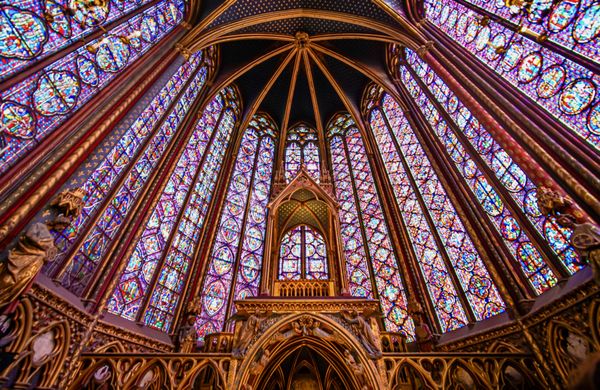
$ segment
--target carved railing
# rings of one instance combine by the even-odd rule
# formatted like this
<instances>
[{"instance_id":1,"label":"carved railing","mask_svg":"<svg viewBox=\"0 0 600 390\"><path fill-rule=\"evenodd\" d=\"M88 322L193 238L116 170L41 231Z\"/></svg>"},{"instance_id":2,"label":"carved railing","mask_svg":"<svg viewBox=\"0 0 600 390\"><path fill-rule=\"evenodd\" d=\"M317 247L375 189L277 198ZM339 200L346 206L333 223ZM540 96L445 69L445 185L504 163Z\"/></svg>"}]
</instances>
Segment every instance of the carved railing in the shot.
<instances>
[{"instance_id":1,"label":"carved railing","mask_svg":"<svg viewBox=\"0 0 600 390\"><path fill-rule=\"evenodd\" d=\"M333 296L335 295L333 282L326 280L295 280L293 281L275 281L275 296L282 297L316 297Z\"/></svg>"},{"instance_id":2,"label":"carved railing","mask_svg":"<svg viewBox=\"0 0 600 390\"><path fill-rule=\"evenodd\" d=\"M522 389L535 388L552 388L531 355L502 353L494 354L470 353L384 353L382 358L386 370L388 389L413 389L418 384L420 388L435 389L459 388L470 389L493 389L518 388Z\"/></svg>"},{"instance_id":3,"label":"carved railing","mask_svg":"<svg viewBox=\"0 0 600 390\"><path fill-rule=\"evenodd\" d=\"M230 353L232 350L233 337L233 333L225 332L207 334L204 341L203 352L210 353Z\"/></svg>"},{"instance_id":4,"label":"carved railing","mask_svg":"<svg viewBox=\"0 0 600 390\"><path fill-rule=\"evenodd\" d=\"M386 389L424 388L431 389L462 388L477 389L526 388L551 388L532 357L525 354L434 353L384 353L381 359L385 368L381 382ZM127 388L154 388L185 389L192 388L194 383L210 384L212 389L223 389L236 388L232 377L228 371L234 368L231 355L222 353L172 354L83 354L80 368L74 380L68 388L72 389Z\"/></svg>"},{"instance_id":5,"label":"carved railing","mask_svg":"<svg viewBox=\"0 0 600 390\"><path fill-rule=\"evenodd\" d=\"M194 385L200 383L208 388L219 390L231 389L231 384L227 383L227 375L232 359L230 354L216 353L176 354L134 354L103 353L99 354L81 354L81 365L73 381L68 385L67 389L173 389L186 389L195 388Z\"/></svg>"},{"instance_id":6,"label":"carved railing","mask_svg":"<svg viewBox=\"0 0 600 390\"><path fill-rule=\"evenodd\" d=\"M406 346L406 335L399 333L385 332L381 332L380 337L382 350L384 353L389 352L407 352L408 350Z\"/></svg>"}]
</instances>

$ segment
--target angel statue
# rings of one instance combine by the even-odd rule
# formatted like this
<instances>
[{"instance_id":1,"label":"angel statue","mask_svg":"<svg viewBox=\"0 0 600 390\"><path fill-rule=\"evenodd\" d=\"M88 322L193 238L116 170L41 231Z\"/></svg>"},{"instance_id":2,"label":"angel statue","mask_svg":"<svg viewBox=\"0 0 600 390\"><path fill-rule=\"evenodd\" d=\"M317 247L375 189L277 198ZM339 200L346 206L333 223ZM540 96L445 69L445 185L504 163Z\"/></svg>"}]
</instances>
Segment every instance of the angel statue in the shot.
<instances>
[{"instance_id":1,"label":"angel statue","mask_svg":"<svg viewBox=\"0 0 600 390\"><path fill-rule=\"evenodd\" d=\"M571 244L580 256L582 264L589 263L592 268L595 282L600 285L600 227L592 223L587 222L581 223L577 223L575 217L569 214L563 214L558 217L557 222L562 226L568 228L573 229L570 240Z\"/></svg>"},{"instance_id":2,"label":"angel statue","mask_svg":"<svg viewBox=\"0 0 600 390\"><path fill-rule=\"evenodd\" d=\"M261 310L254 313L249 313L245 311L239 311L227 321L242 321L242 324L240 328L236 333L232 348L232 353L235 358L242 358L245 354L247 347L251 340L260 330L263 321L269 317L271 313L265 310Z\"/></svg>"},{"instance_id":3,"label":"angel statue","mask_svg":"<svg viewBox=\"0 0 600 390\"><path fill-rule=\"evenodd\" d=\"M377 337L373 331L367 320L373 315L378 313L375 311L363 312L364 317L354 310L350 311L352 312L344 311L340 313L346 322L351 325L354 331L358 336L360 341L367 351L370 356L374 358L378 358L382 356L382 354Z\"/></svg>"},{"instance_id":4,"label":"angel statue","mask_svg":"<svg viewBox=\"0 0 600 390\"><path fill-rule=\"evenodd\" d=\"M57 253L53 237L44 223L33 223L20 238L15 248L11 249L6 260L0 262L0 307L4 308L18 299L30 286L33 280L43 266L45 262L53 261Z\"/></svg>"},{"instance_id":5,"label":"angel statue","mask_svg":"<svg viewBox=\"0 0 600 390\"><path fill-rule=\"evenodd\" d=\"M195 320L195 316L192 314L188 314L186 321L181 325L177 333L177 339L178 351L184 353L189 353L194 352L197 342L197 334L194 326Z\"/></svg>"}]
</instances>

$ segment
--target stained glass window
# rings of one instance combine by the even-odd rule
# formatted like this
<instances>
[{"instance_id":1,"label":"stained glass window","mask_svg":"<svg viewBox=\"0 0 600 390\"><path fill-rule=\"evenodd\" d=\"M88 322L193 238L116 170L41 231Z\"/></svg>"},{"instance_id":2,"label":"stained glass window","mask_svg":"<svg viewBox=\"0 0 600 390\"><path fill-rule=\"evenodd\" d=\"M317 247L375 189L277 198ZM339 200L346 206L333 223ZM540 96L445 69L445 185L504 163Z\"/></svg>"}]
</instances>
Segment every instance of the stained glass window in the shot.
<instances>
[{"instance_id":1,"label":"stained glass window","mask_svg":"<svg viewBox=\"0 0 600 390\"><path fill-rule=\"evenodd\" d=\"M258 295L264 248L267 208L270 191L275 147L275 128L272 121L266 116L259 114L254 116L244 134L242 139L220 217L217 233L210 254L209 262L201 291L201 312L197 319L196 326L198 337L203 338L206 334L222 331L227 315L232 312L232 301Z\"/></svg>"},{"instance_id":2,"label":"stained glass window","mask_svg":"<svg viewBox=\"0 0 600 390\"><path fill-rule=\"evenodd\" d=\"M94 97L121 72L146 52L171 31L183 18L184 0L166 0L161 1L113 28L101 37L97 38L69 53L0 93L0 120L3 128L0 134L0 172L4 172L67 120L73 113ZM8 11L9 6L0 6L0 18L8 18L26 24L20 34L38 35L36 22L31 13L24 14L23 18ZM6 29L7 24L1 23L0 42L14 46L4 50L16 50L22 43L19 38L11 35L17 34L10 29ZM150 19L165 21L152 29L153 33L142 34L142 40L137 37L141 30L145 31ZM4 56L0 64L4 67Z\"/></svg>"},{"instance_id":3,"label":"stained glass window","mask_svg":"<svg viewBox=\"0 0 600 390\"><path fill-rule=\"evenodd\" d=\"M71 246L80 236L82 232L88 232L71 257L65 272L60 279L62 285L79 295L90 279L119 231L120 224L128 215L132 207L171 141L178 127L185 117L192 103L202 89L207 75L207 67L203 63L202 52L192 55L189 61L182 64L131 125L125 130L120 139L81 186L85 193L85 205L78 219L57 236L55 242L60 251L59 257L47 269L48 274L61 265ZM160 127L155 126L163 116L165 118ZM84 228L91 225L90 231Z\"/></svg>"},{"instance_id":4,"label":"stained glass window","mask_svg":"<svg viewBox=\"0 0 600 390\"><path fill-rule=\"evenodd\" d=\"M410 67L401 66L400 72L404 84L417 103L460 174L466 181L491 221L513 255L513 263L518 259L520 268L538 294L555 285L558 279L548 267L539 251L533 243L529 234L516 219L521 217L516 215L510 210L516 208L528 218L532 225L542 235L546 218L538 214L534 216L526 213L527 202L532 202L536 199L527 196L531 193L535 193L536 187L530 179L492 137L450 89L416 53L406 49L407 59ZM578 268L575 262L574 252L563 251L561 258L572 272ZM420 77L430 95L424 92L410 70L415 70L414 75ZM494 186L504 187L509 195L508 199L496 191ZM450 123L443 118L446 113L449 117ZM550 242L550 247L556 247L555 243ZM438 102L438 107L430 96ZM487 175L481 170L486 169ZM392 99L387 95L385 99Z\"/></svg>"},{"instance_id":5,"label":"stained glass window","mask_svg":"<svg viewBox=\"0 0 600 390\"><path fill-rule=\"evenodd\" d=\"M324 280L329 278L326 249L326 245L323 237L320 232L306 225L300 225L287 232L282 238L280 247L278 280L298 280L302 279L317 280Z\"/></svg>"},{"instance_id":6,"label":"stained glass window","mask_svg":"<svg viewBox=\"0 0 600 390\"><path fill-rule=\"evenodd\" d=\"M405 333L412 340L414 333L414 326L407 313L407 300L396 256L391 241L365 148L360 132L351 117L347 115L340 115L333 119L328 127L328 134L336 194L340 207L340 220L347 274L349 278L350 294L359 297L374 297L373 289L376 288L384 318L385 326L388 331ZM375 280L375 286L371 286L371 280ZM372 270L368 269L371 263Z\"/></svg>"},{"instance_id":7,"label":"stained glass window","mask_svg":"<svg viewBox=\"0 0 600 390\"><path fill-rule=\"evenodd\" d=\"M99 26L116 21L146 4L152 0L129 1L125 2L116 0L108 1L101 5L96 5L92 0L47 0L43 1L29 0L11 0L8 4L0 6L0 62L0 80L18 72L34 63L59 51L66 49L75 42L92 33L100 30ZM172 10L167 10L159 15L161 21L167 21L167 17L176 18L180 5L173 1L171 6L175 8L174 15ZM157 18L149 15L143 28L150 23L157 25Z\"/></svg>"},{"instance_id":8,"label":"stained glass window","mask_svg":"<svg viewBox=\"0 0 600 390\"><path fill-rule=\"evenodd\" d=\"M375 103L369 115L369 122L374 134L408 232L441 327L443 331L455 329L466 324L467 317L458 295L462 291L475 317L479 321L505 311L504 303L468 233L452 204L428 157L399 106L392 98L385 98Z\"/></svg>"},{"instance_id":9,"label":"stained glass window","mask_svg":"<svg viewBox=\"0 0 600 390\"><path fill-rule=\"evenodd\" d=\"M534 1L531 11L506 7L503 1L470 0L473 5L467 6L454 1L425 0L426 17L457 42L471 52L492 69L561 121L574 132L600 150L600 94L598 90L600 76L576 55L566 56L552 45L564 46L597 63L600 56L598 37L600 33L600 4L593 0L551 2L547 1ZM543 46L527 36L512 30L518 24L524 32L528 31L548 37L549 43ZM503 18L499 21L491 21L484 12L490 12Z\"/></svg>"},{"instance_id":10,"label":"stained glass window","mask_svg":"<svg viewBox=\"0 0 600 390\"><path fill-rule=\"evenodd\" d=\"M319 152L316 129L300 124L288 130L287 137L285 159L285 176L288 184L297 174L303 167L315 181L319 183L320 177L320 167Z\"/></svg>"},{"instance_id":11,"label":"stained glass window","mask_svg":"<svg viewBox=\"0 0 600 390\"><path fill-rule=\"evenodd\" d=\"M228 88L219 93L208 105L197 123L168 180L154 209L134 247L126 266L108 303L108 310L130 320L136 320L148 296L147 308L144 321L150 326L165 330L169 329L187 273L197 237L202 226L224 156L236 123L238 102L235 93L232 89ZM178 229L174 229L180 216Z\"/></svg>"}]
</instances>

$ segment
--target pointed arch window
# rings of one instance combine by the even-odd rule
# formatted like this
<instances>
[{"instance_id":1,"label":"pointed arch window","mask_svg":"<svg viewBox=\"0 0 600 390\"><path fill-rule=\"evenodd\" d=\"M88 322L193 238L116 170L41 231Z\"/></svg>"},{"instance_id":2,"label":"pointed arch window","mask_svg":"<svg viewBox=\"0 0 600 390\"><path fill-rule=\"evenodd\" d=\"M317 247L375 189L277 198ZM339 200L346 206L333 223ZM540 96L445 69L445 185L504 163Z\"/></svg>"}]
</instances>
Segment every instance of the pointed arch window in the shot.
<instances>
[{"instance_id":1,"label":"pointed arch window","mask_svg":"<svg viewBox=\"0 0 600 390\"><path fill-rule=\"evenodd\" d=\"M2 123L0 131L0 172L6 172L89 101L96 96L120 74L174 29L183 19L185 4L184 0L164 0L121 22L102 36L72 51L61 51L54 53L59 59L33 73L22 81L7 81L9 87L0 93L0 116ZM36 2L18 0L19 6L0 5L0 18L5 36L1 41L12 45L0 45L0 73L15 65L21 69L36 59L39 51L52 46L48 39L56 36L55 29L65 33L67 24L73 29L72 34L78 29L62 7L55 2L46 2L48 12L54 16L51 24L37 13L44 12Z\"/></svg>"},{"instance_id":2,"label":"pointed arch window","mask_svg":"<svg viewBox=\"0 0 600 390\"><path fill-rule=\"evenodd\" d=\"M265 115L257 114L253 118L243 135L224 203L220 215L218 229L208 259L208 264L201 288L201 311L195 323L199 338L203 338L206 334L222 331L227 317L233 311L232 302L250 296L257 296L261 275L267 215L267 205L271 188L271 181L276 144L275 135L275 127L271 119Z\"/></svg>"},{"instance_id":3,"label":"pointed arch window","mask_svg":"<svg viewBox=\"0 0 600 390\"><path fill-rule=\"evenodd\" d=\"M180 65L162 88L156 91L154 97L131 125L125 128L116 144L107 154L102 155L101 146L89 161L103 160L91 172L81 171L73 181L77 181L80 176L88 176L81 187L86 194L84 199L85 205L76 221L64 230L56 235L55 243L60 252L58 258L47 266L45 272L60 281L63 286L79 296L88 286L98 267L105 259L105 255L120 231L121 223L128 218L131 210L153 172L157 167L192 104L203 89L210 64L214 61L212 50L208 49L205 56L202 52L192 55L189 60ZM115 132L121 131L118 127Z\"/></svg>"},{"instance_id":4,"label":"pointed arch window","mask_svg":"<svg viewBox=\"0 0 600 390\"><path fill-rule=\"evenodd\" d=\"M440 327L444 332L462 327L472 319L479 321L505 311L505 305L482 259L423 148L399 106L393 99L375 100L371 94L368 117L390 181L421 271L437 316Z\"/></svg>"},{"instance_id":5,"label":"pointed arch window","mask_svg":"<svg viewBox=\"0 0 600 390\"><path fill-rule=\"evenodd\" d=\"M425 0L424 7L428 19L451 38L473 54L481 61L566 125L570 130L596 148L600 150L600 85L597 67L600 57L600 4L593 0L551 2L547 1L533 1L529 10L525 7L506 7L504 2L477 0L463 3L452 0L443 1ZM543 46L530 36L543 36L549 39ZM516 28L529 34L515 32ZM564 46L571 50L561 50Z\"/></svg>"},{"instance_id":6,"label":"pointed arch window","mask_svg":"<svg viewBox=\"0 0 600 390\"><path fill-rule=\"evenodd\" d=\"M278 278L280 280L298 280L302 279L315 280L325 280L329 278L326 248L325 240L319 231L306 225L300 225L287 232L282 238L280 246L280 255Z\"/></svg>"},{"instance_id":7,"label":"pointed arch window","mask_svg":"<svg viewBox=\"0 0 600 390\"><path fill-rule=\"evenodd\" d=\"M205 217L230 139L237 122L239 107L237 95L233 89L225 88L211 101L198 121L153 211L135 245L126 266L108 303L108 311L134 321L143 314L144 322L149 326L164 330L169 330L182 293Z\"/></svg>"},{"instance_id":8,"label":"pointed arch window","mask_svg":"<svg viewBox=\"0 0 600 390\"><path fill-rule=\"evenodd\" d=\"M412 340L414 333L414 326L407 312L407 299L396 255L393 247L375 183L361 134L349 114L339 115L332 120L327 127L336 195L340 206L340 221L350 293L354 296L369 298L379 297L381 308L384 315L385 326L388 331L405 333Z\"/></svg>"},{"instance_id":9,"label":"pointed arch window","mask_svg":"<svg viewBox=\"0 0 600 390\"><path fill-rule=\"evenodd\" d=\"M547 218L537 211L536 193L537 187L519 166L493 138L484 126L479 123L469 110L448 87L438 75L413 51L406 49L406 64L399 67L403 84L418 104L440 143L446 150L450 159L466 181L513 256L512 260L521 270L538 295L557 283L557 275L548 265L541 252L546 251L555 253L560 259L568 272L572 273L580 269L575 251L568 243L571 232L567 229L559 227L553 217Z\"/></svg>"},{"instance_id":10,"label":"pointed arch window","mask_svg":"<svg viewBox=\"0 0 600 390\"><path fill-rule=\"evenodd\" d=\"M88 1L50 1L44 2L29 0L13 0L4 5L0 6L0 23L3 27L3 39L11 43L6 45L0 45L0 56L4 58L0 63L0 80L18 72L45 58L62 50L77 41L93 33L101 30L101 26L128 17L134 12L153 0L127 1L107 1L100 5L93 5ZM159 23L168 23L168 18L177 18L177 14L184 11L177 2L171 1L168 12L162 12L158 15L160 19L148 17L140 27L144 30L144 38L150 38L157 33Z\"/></svg>"},{"instance_id":11,"label":"pointed arch window","mask_svg":"<svg viewBox=\"0 0 600 390\"><path fill-rule=\"evenodd\" d=\"M285 158L285 176L288 184L297 174L303 167L318 184L320 179L320 166L319 151L317 133L315 129L304 124L300 124L288 130L287 134Z\"/></svg>"}]
</instances>

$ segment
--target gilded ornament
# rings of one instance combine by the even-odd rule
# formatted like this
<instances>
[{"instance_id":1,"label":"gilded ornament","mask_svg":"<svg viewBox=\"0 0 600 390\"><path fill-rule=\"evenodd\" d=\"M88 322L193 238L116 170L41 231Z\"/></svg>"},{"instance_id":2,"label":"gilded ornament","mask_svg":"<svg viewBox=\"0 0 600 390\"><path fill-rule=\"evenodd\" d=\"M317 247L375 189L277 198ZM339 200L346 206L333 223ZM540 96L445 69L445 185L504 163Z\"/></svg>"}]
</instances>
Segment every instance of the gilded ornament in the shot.
<instances>
[{"instance_id":1,"label":"gilded ornament","mask_svg":"<svg viewBox=\"0 0 600 390\"><path fill-rule=\"evenodd\" d=\"M570 239L571 244L580 256L580 262L587 263L592 267L595 282L600 285L600 227L590 222L577 223L575 217L569 214L563 214L558 217L557 222L562 226L573 230Z\"/></svg>"},{"instance_id":2,"label":"gilded ornament","mask_svg":"<svg viewBox=\"0 0 600 390\"><path fill-rule=\"evenodd\" d=\"M194 352L196 345L197 336L196 331L194 325L195 321L195 317L192 315L188 315L187 320L179 328L177 334L177 348L179 352L185 353L189 353Z\"/></svg>"},{"instance_id":3,"label":"gilded ornament","mask_svg":"<svg viewBox=\"0 0 600 390\"><path fill-rule=\"evenodd\" d=\"M341 311L340 314L345 321L350 325L357 335L361 343L372 358L379 358L383 355L379 345L379 341L366 319L355 311ZM367 318L374 313L366 314Z\"/></svg>"},{"instance_id":4,"label":"gilded ornament","mask_svg":"<svg viewBox=\"0 0 600 390\"><path fill-rule=\"evenodd\" d=\"M550 189L546 187L540 186L537 190L537 201L538 207L540 211L543 215L553 215L560 212L564 211L572 203L567 198L561 195L556 191Z\"/></svg>"},{"instance_id":5,"label":"gilded ornament","mask_svg":"<svg viewBox=\"0 0 600 390\"><path fill-rule=\"evenodd\" d=\"M57 251L54 245L54 239L45 224L41 223L33 223L19 239L16 247L10 250L7 259L0 263L0 307L3 307L13 302L21 296L29 287L31 283L42 267L47 262L53 261L56 255Z\"/></svg>"},{"instance_id":6,"label":"gilded ornament","mask_svg":"<svg viewBox=\"0 0 600 390\"><path fill-rule=\"evenodd\" d=\"M248 346L253 337L260 331L263 323L271 314L271 312L264 310L261 310L251 313L240 311L231 317L229 321L241 321L240 330L236 332L234 340L232 353L235 358L240 358L244 357Z\"/></svg>"},{"instance_id":7,"label":"gilded ornament","mask_svg":"<svg viewBox=\"0 0 600 390\"><path fill-rule=\"evenodd\" d=\"M425 314L421 306L418 302L411 300L408 305L408 312L413 321L415 328L415 336L418 350L422 352L432 352L436 338L425 321Z\"/></svg>"},{"instance_id":8,"label":"gilded ornament","mask_svg":"<svg viewBox=\"0 0 600 390\"><path fill-rule=\"evenodd\" d=\"M52 230L59 231L63 230L67 227L80 216L85 204L84 199L86 195L85 191L79 188L67 189L58 194L49 204L49 209L56 211L56 216L46 223Z\"/></svg>"}]
</instances>

